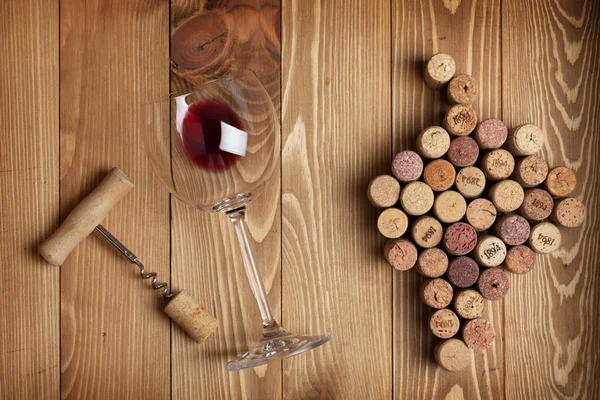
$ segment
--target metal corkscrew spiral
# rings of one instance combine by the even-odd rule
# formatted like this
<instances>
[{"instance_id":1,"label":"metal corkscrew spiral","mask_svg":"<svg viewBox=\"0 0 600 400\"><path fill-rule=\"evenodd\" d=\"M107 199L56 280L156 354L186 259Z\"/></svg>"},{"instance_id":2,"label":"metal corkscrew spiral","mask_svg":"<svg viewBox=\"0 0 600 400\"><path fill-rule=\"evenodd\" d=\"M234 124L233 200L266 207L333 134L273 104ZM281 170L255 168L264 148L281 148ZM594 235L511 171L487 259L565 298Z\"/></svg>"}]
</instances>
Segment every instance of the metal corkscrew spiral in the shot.
<instances>
[{"instance_id":1,"label":"metal corkscrew spiral","mask_svg":"<svg viewBox=\"0 0 600 400\"><path fill-rule=\"evenodd\" d=\"M151 279L151 283L154 290L161 290L163 298L168 299L173 297L168 284L164 282L158 282L157 273L155 272L146 272L144 266L140 260L117 239L101 225L98 225L94 228L107 240L123 254L131 263L136 264L139 269L141 278L144 279Z\"/></svg>"}]
</instances>

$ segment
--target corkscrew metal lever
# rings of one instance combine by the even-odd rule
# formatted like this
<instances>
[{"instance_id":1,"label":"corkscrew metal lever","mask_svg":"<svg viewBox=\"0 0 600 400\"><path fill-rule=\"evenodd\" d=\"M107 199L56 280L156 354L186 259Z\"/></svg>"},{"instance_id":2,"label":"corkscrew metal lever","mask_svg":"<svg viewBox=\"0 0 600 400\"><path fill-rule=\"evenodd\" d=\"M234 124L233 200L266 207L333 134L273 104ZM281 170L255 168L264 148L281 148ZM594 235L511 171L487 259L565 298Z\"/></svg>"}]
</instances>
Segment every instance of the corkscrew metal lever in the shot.
<instances>
[{"instance_id":1,"label":"corkscrew metal lever","mask_svg":"<svg viewBox=\"0 0 600 400\"><path fill-rule=\"evenodd\" d=\"M39 245L38 251L51 265L61 266L73 249L94 230L98 231L103 237L123 254L129 261L137 266L143 279L150 279L153 289L162 291L162 297L169 301L164 310L166 314L182 328L191 338L200 343L207 339L217 327L217 322L215 318L184 290L175 295L172 294L167 283L159 282L156 272L146 272L143 264L133 253L100 224L110 209L126 194L133 189L133 184L122 170L114 167L96 188L75 207L55 232L47 239Z\"/></svg>"}]
</instances>

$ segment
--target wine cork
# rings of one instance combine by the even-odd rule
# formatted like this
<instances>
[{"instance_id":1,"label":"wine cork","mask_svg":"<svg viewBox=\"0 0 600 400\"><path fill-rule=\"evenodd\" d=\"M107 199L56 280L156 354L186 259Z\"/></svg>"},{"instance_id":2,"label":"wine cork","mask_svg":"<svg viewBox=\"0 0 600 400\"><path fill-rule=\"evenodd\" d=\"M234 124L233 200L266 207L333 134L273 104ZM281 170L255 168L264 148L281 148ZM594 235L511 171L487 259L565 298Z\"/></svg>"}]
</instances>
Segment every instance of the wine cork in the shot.
<instances>
[{"instance_id":1,"label":"wine cork","mask_svg":"<svg viewBox=\"0 0 600 400\"><path fill-rule=\"evenodd\" d=\"M514 178L518 182L525 188L529 188L537 186L541 184L546 180L549 170L548 164L546 162L542 157L535 155L531 155L527 157L515 160Z\"/></svg>"},{"instance_id":2,"label":"wine cork","mask_svg":"<svg viewBox=\"0 0 600 400\"><path fill-rule=\"evenodd\" d=\"M465 214L467 206L464 197L455 191L448 190L437 195L433 207L434 214L442 223L452 223L460 221Z\"/></svg>"},{"instance_id":3,"label":"wine cork","mask_svg":"<svg viewBox=\"0 0 600 400\"><path fill-rule=\"evenodd\" d=\"M367 195L372 205L378 208L386 208L395 205L398 201L400 193L400 185L396 179L389 175L381 175L376 177L368 184Z\"/></svg>"},{"instance_id":4,"label":"wine cork","mask_svg":"<svg viewBox=\"0 0 600 400\"><path fill-rule=\"evenodd\" d=\"M218 327L218 323L216 319L190 295L184 289L171 299L163 311L186 332L192 339L198 343L204 342Z\"/></svg>"},{"instance_id":5,"label":"wine cork","mask_svg":"<svg viewBox=\"0 0 600 400\"><path fill-rule=\"evenodd\" d=\"M474 134L474 137L476 141L482 149L499 149L505 142L508 135L508 130L505 124L498 119L490 118L482 121L477 127Z\"/></svg>"},{"instance_id":6,"label":"wine cork","mask_svg":"<svg viewBox=\"0 0 600 400\"><path fill-rule=\"evenodd\" d=\"M439 278L434 279L428 279L423 282L420 290L421 300L430 307L437 309L441 309L446 307L451 303L453 295L452 285L443 279Z\"/></svg>"},{"instance_id":7,"label":"wine cork","mask_svg":"<svg viewBox=\"0 0 600 400\"><path fill-rule=\"evenodd\" d=\"M475 230L471 225L461 222L453 224L446 228L442 241L445 249L451 254L456 256L465 255L472 251L475 247L477 243L477 234Z\"/></svg>"},{"instance_id":8,"label":"wine cork","mask_svg":"<svg viewBox=\"0 0 600 400\"><path fill-rule=\"evenodd\" d=\"M448 85L447 90L447 95L448 99L451 104L460 104L469 105L473 103L477 96L478 90L478 85L476 80L472 76L465 74L460 74L453 78Z\"/></svg>"},{"instance_id":9,"label":"wine cork","mask_svg":"<svg viewBox=\"0 0 600 400\"><path fill-rule=\"evenodd\" d=\"M507 245L514 246L523 244L529 239L530 231L530 226L528 221L521 216L512 214L506 214L499 218L494 226L494 233Z\"/></svg>"},{"instance_id":10,"label":"wine cork","mask_svg":"<svg viewBox=\"0 0 600 400\"><path fill-rule=\"evenodd\" d=\"M489 321L481 318L477 318L466 323L462 330L463 339L468 348L476 350L484 350L490 347L495 338L495 330Z\"/></svg>"},{"instance_id":11,"label":"wine cork","mask_svg":"<svg viewBox=\"0 0 600 400\"><path fill-rule=\"evenodd\" d=\"M403 271L411 269L416 263L418 256L417 250L414 244L410 241L406 239L394 239L387 241L384 247L384 256L388 263L398 270Z\"/></svg>"},{"instance_id":12,"label":"wine cork","mask_svg":"<svg viewBox=\"0 0 600 400\"><path fill-rule=\"evenodd\" d=\"M479 157L479 148L475 140L467 136L463 136L452 139L447 155L449 161L456 167L465 167L474 165Z\"/></svg>"},{"instance_id":13,"label":"wine cork","mask_svg":"<svg viewBox=\"0 0 600 400\"><path fill-rule=\"evenodd\" d=\"M485 188L486 180L484 173L478 168L473 166L469 166L461 169L456 176L456 187L458 192L466 198L475 198L481 195Z\"/></svg>"},{"instance_id":14,"label":"wine cork","mask_svg":"<svg viewBox=\"0 0 600 400\"><path fill-rule=\"evenodd\" d=\"M482 296L486 299L494 301L503 299L509 291L509 281L507 276L500 268L486 268L481 271L477 284L477 287Z\"/></svg>"},{"instance_id":15,"label":"wine cork","mask_svg":"<svg viewBox=\"0 0 600 400\"><path fill-rule=\"evenodd\" d=\"M561 244L561 234L558 228L554 225L548 222L541 222L531 227L531 231L529 240L529 244L532 249L533 250L538 253L545 254L555 251Z\"/></svg>"},{"instance_id":16,"label":"wine cork","mask_svg":"<svg viewBox=\"0 0 600 400\"><path fill-rule=\"evenodd\" d=\"M487 178L491 180L498 180L507 179L513 172L515 165L514 157L506 150L502 149L495 149L486 154L483 158L481 164L481 168Z\"/></svg>"},{"instance_id":17,"label":"wine cork","mask_svg":"<svg viewBox=\"0 0 600 400\"><path fill-rule=\"evenodd\" d=\"M430 159L435 159L443 156L448 151L450 144L450 137L448 133L444 128L437 126L430 126L422 131L418 136L416 140L416 145L417 151L422 157Z\"/></svg>"},{"instance_id":18,"label":"wine cork","mask_svg":"<svg viewBox=\"0 0 600 400\"><path fill-rule=\"evenodd\" d=\"M467 288L473 285L477 282L479 275L479 268L476 262L468 256L460 256L450 261L447 273L449 282L455 286L461 288Z\"/></svg>"},{"instance_id":19,"label":"wine cork","mask_svg":"<svg viewBox=\"0 0 600 400\"><path fill-rule=\"evenodd\" d=\"M542 189L528 189L525 193L523 202L519 209L522 216L531 221L540 221L549 217L552 212L554 205L553 197L546 191Z\"/></svg>"},{"instance_id":20,"label":"wine cork","mask_svg":"<svg viewBox=\"0 0 600 400\"><path fill-rule=\"evenodd\" d=\"M469 365L471 358L471 352L465 343L461 340L453 338L438 342L434 349L434 357L438 365L449 372L457 372L465 369Z\"/></svg>"},{"instance_id":21,"label":"wine cork","mask_svg":"<svg viewBox=\"0 0 600 400\"><path fill-rule=\"evenodd\" d=\"M423 162L420 156L415 151L405 150L396 154L392 163L392 174L401 182L405 183L417 180L421 175L423 171Z\"/></svg>"},{"instance_id":22,"label":"wine cork","mask_svg":"<svg viewBox=\"0 0 600 400\"><path fill-rule=\"evenodd\" d=\"M456 176L456 172L454 166L448 161L442 159L438 159L430 162L425 168L423 174L423 178L433 191L444 191L450 189L454 183Z\"/></svg>"},{"instance_id":23,"label":"wine cork","mask_svg":"<svg viewBox=\"0 0 600 400\"><path fill-rule=\"evenodd\" d=\"M514 156L526 156L534 154L541 150L544 142L544 134L540 128L532 124L524 124L510 131L506 143L506 147Z\"/></svg>"},{"instance_id":24,"label":"wine cork","mask_svg":"<svg viewBox=\"0 0 600 400\"><path fill-rule=\"evenodd\" d=\"M585 219L586 211L585 205L577 199L573 198L559 199L555 204L551 217L554 222L564 227L571 228L580 226Z\"/></svg>"},{"instance_id":25,"label":"wine cork","mask_svg":"<svg viewBox=\"0 0 600 400\"><path fill-rule=\"evenodd\" d=\"M454 60L450 55L439 53L432 57L426 64L424 74L425 82L429 88L436 89L451 80L456 71L456 65Z\"/></svg>"},{"instance_id":26,"label":"wine cork","mask_svg":"<svg viewBox=\"0 0 600 400\"><path fill-rule=\"evenodd\" d=\"M516 181L510 180L504 180L494 184L490 189L489 194L490 199L498 211L505 213L517 210L523 202L524 198L524 190Z\"/></svg>"},{"instance_id":27,"label":"wine cork","mask_svg":"<svg viewBox=\"0 0 600 400\"><path fill-rule=\"evenodd\" d=\"M495 206L487 199L479 198L470 202L466 211L466 221L478 232L484 231L490 228L494 223L496 219L497 213Z\"/></svg>"},{"instance_id":28,"label":"wine cork","mask_svg":"<svg viewBox=\"0 0 600 400\"><path fill-rule=\"evenodd\" d=\"M456 314L460 317L466 319L474 319L479 317L482 315L484 308L484 300L482 295L474 289L466 289L458 292L454 297L453 304Z\"/></svg>"},{"instance_id":29,"label":"wine cork","mask_svg":"<svg viewBox=\"0 0 600 400\"><path fill-rule=\"evenodd\" d=\"M509 249L506 257L504 263L505 268L509 271L513 273L521 275L527 273L532 270L535 266L536 262L536 257L534 252L528 247L524 245L519 245Z\"/></svg>"},{"instance_id":30,"label":"wine cork","mask_svg":"<svg viewBox=\"0 0 600 400\"><path fill-rule=\"evenodd\" d=\"M477 263L485 267L495 267L500 265L505 259L507 251L505 244L500 238L490 235L484 235L479 238L473 254Z\"/></svg>"},{"instance_id":31,"label":"wine cork","mask_svg":"<svg viewBox=\"0 0 600 400\"><path fill-rule=\"evenodd\" d=\"M422 182L418 181L416 182L412 182L406 185L402 190L400 196L400 202L405 212L410 215L417 216L427 213L433 205L434 200L434 196L433 192L429 186Z\"/></svg>"},{"instance_id":32,"label":"wine cork","mask_svg":"<svg viewBox=\"0 0 600 400\"><path fill-rule=\"evenodd\" d=\"M428 216L423 216L418 218L413 222L411 230L412 238L416 244L424 248L431 248L437 246L441 241L443 234L443 229L439 221L432 217Z\"/></svg>"},{"instance_id":33,"label":"wine cork","mask_svg":"<svg viewBox=\"0 0 600 400\"><path fill-rule=\"evenodd\" d=\"M447 339L453 337L459 331L460 327L460 322L456 314L452 310L444 308L436 311L431 315L429 322L429 326L432 333L437 337L443 339Z\"/></svg>"},{"instance_id":34,"label":"wine cork","mask_svg":"<svg viewBox=\"0 0 600 400\"><path fill-rule=\"evenodd\" d=\"M567 197L572 193L576 186L576 182L577 182L575 173L571 169L564 167L557 167L550 170L545 181L545 187L554 197Z\"/></svg>"},{"instance_id":35,"label":"wine cork","mask_svg":"<svg viewBox=\"0 0 600 400\"><path fill-rule=\"evenodd\" d=\"M448 257L443 250L434 247L432 248L426 249L420 252L416 266L416 269L422 276L430 278L436 278L441 276L447 271L448 265Z\"/></svg>"},{"instance_id":36,"label":"wine cork","mask_svg":"<svg viewBox=\"0 0 600 400\"><path fill-rule=\"evenodd\" d=\"M470 106L461 104L457 104L452 107L446 114L443 121L443 126L450 134L458 136L465 136L470 134L475 128L477 124L477 118L475 110Z\"/></svg>"},{"instance_id":37,"label":"wine cork","mask_svg":"<svg viewBox=\"0 0 600 400\"><path fill-rule=\"evenodd\" d=\"M407 230L409 221L407 215L402 211L396 208L388 208L379 215L377 222L377 227L380 233L387 238L394 239L401 237Z\"/></svg>"}]
</instances>

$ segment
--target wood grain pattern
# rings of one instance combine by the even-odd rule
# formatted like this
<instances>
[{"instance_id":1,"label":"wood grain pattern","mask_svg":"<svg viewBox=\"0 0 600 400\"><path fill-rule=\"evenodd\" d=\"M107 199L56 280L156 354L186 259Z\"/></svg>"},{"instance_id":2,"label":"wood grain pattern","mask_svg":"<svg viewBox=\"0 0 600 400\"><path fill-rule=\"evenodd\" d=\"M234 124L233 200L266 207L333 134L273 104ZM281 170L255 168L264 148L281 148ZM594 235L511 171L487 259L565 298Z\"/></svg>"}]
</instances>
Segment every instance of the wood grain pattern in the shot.
<instances>
[{"instance_id":1,"label":"wood grain pattern","mask_svg":"<svg viewBox=\"0 0 600 400\"><path fill-rule=\"evenodd\" d=\"M376 213L366 197L367 184L373 177L387 170L387 160L380 155L390 152L390 25L388 1L357 1L349 8L344 1L309 2L292 0L283 4L283 85L282 218L283 248L283 325L294 332L318 333L333 332L332 341L320 348L284 361L284 398L389 398L392 393L391 269L380 256L383 243L376 230Z\"/></svg>"},{"instance_id":2,"label":"wood grain pattern","mask_svg":"<svg viewBox=\"0 0 600 400\"><path fill-rule=\"evenodd\" d=\"M277 399L281 397L281 363L276 362L259 368L237 372L226 372L224 365L253 346L259 337L261 325L260 314L246 277L233 227L224 215L202 213L174 199L172 203L172 281L175 288L184 288L200 301L218 320L220 325L215 334L200 347L174 328L172 343L172 398L220 398ZM280 75L279 56L268 53L262 42L263 38L256 20L262 7L279 7L278 0L237 0L198 2L174 0L171 9L171 29L175 28L189 17L205 10L225 10L237 16L236 34L246 39L244 43L238 42L231 55L231 69L248 69L254 72L265 87L278 111L280 107ZM280 266L281 250L280 218L280 171L277 170L268 182L264 193L248 207L247 221L253 251L266 290L273 315L280 320L281 286ZM172 73L171 87L183 87L186 83Z\"/></svg>"},{"instance_id":3,"label":"wood grain pattern","mask_svg":"<svg viewBox=\"0 0 600 400\"><path fill-rule=\"evenodd\" d=\"M392 80L393 100L393 153L408 148L414 149L416 137L421 130L430 125L440 125L443 115L449 107L443 90L432 91L423 83L423 64L434 54L440 52L452 55L457 64L457 74L464 73L472 74L479 82L480 92L473 106L481 119L491 117L501 118L500 86L501 82L500 59L500 1L494 0L453 2L426 0L418 1L393 1L393 76ZM484 316L489 319L499 333L494 345L485 352L476 352L469 368L459 373L450 373L437 366L433 359L434 338L428 334L426 325L430 310L418 301L417 289L421 279L413 270L406 273L395 273L394 282L394 392L396 399L415 398L504 398L503 302L486 302Z\"/></svg>"},{"instance_id":4,"label":"wood grain pattern","mask_svg":"<svg viewBox=\"0 0 600 400\"><path fill-rule=\"evenodd\" d=\"M45 262L37 253L36 245L57 227L59 198L58 154L59 150L58 117L58 1L24 1L20 2L1 2L0 7L0 67L0 192L0 262L2 274L0 286L0 399L54 399L58 396L60 384L59 353L59 270Z\"/></svg>"},{"instance_id":5,"label":"wood grain pattern","mask_svg":"<svg viewBox=\"0 0 600 400\"><path fill-rule=\"evenodd\" d=\"M94 2L62 0L60 11L60 78L61 214L63 219L77 202L95 186L110 167L120 166L137 186L110 213L102 224L141 258L147 267L169 281L169 196L147 166L138 127L143 103L168 89L168 3L163 1L125 2L109 0ZM162 311L165 304L160 295L149 288L147 281L142 281L133 266L99 237L93 233L74 251L61 268L61 340L62 398L167 398L170 393L170 321Z\"/></svg>"},{"instance_id":6,"label":"wood grain pattern","mask_svg":"<svg viewBox=\"0 0 600 400\"><path fill-rule=\"evenodd\" d=\"M600 107L598 101L600 86L600 60L600 3L593 1L511 1L503 3L502 26L503 77L505 77L502 92L504 120L509 126L524 122L533 122L541 127L548 137L542 153L551 167L563 165L575 169L579 183L574 194L585 202L589 211L584 225L576 229L562 229L563 243L557 252L550 256L539 256L536 269L524 277L511 277L512 290L522 295L506 298L506 397L515 399L544 398L567 398L592 399L600 397L600 348L597 341L600 324L598 313L600 298L598 260L600 256L600 242L598 238L600 181L599 168L600 141L597 133L600 129ZM525 315L535 316L523 319Z\"/></svg>"}]
</instances>

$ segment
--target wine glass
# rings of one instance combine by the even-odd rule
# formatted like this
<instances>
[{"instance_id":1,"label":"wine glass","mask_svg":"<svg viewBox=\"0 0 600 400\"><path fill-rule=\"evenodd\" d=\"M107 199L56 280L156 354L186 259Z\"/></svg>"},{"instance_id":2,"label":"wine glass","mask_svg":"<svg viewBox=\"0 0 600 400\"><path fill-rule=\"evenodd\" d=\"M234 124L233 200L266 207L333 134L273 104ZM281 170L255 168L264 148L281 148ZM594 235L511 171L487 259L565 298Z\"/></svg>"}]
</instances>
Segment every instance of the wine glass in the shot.
<instances>
[{"instance_id":1,"label":"wine glass","mask_svg":"<svg viewBox=\"0 0 600 400\"><path fill-rule=\"evenodd\" d=\"M146 105L145 119L142 124L145 149L154 171L174 196L201 210L224 213L234 225L249 283L258 304L262 319L262 334L257 344L237 359L228 362L225 368L230 371L249 368L302 353L324 344L331 339L330 334L313 336L292 334L283 329L272 316L261 279L251 251L244 220L247 206L253 198L259 196L272 173L279 164L280 128L273 105L266 91L254 74L250 72L243 72L232 76L205 83L183 92L172 94L166 99Z\"/></svg>"}]
</instances>

